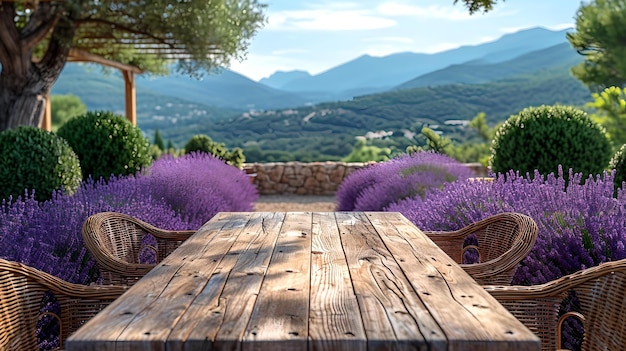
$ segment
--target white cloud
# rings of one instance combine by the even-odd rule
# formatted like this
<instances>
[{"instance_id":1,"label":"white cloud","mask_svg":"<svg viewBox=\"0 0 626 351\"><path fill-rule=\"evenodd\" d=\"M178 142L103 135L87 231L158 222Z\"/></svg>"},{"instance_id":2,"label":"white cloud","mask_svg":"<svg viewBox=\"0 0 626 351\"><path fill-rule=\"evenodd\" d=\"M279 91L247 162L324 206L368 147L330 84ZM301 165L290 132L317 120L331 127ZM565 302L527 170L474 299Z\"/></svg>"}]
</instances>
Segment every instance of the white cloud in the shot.
<instances>
[{"instance_id":1,"label":"white cloud","mask_svg":"<svg viewBox=\"0 0 626 351\"><path fill-rule=\"evenodd\" d=\"M456 21L461 20L469 20L473 18L477 18L477 16L470 16L467 10L459 6L454 7L450 6L428 6L426 7L406 4L395 2L384 2L377 7L377 12L382 15L395 17L402 16L406 16L433 19L439 19Z\"/></svg>"},{"instance_id":2,"label":"white cloud","mask_svg":"<svg viewBox=\"0 0 626 351\"><path fill-rule=\"evenodd\" d=\"M435 44L423 46L419 51L419 52L424 53L436 53L453 49L455 49L461 46L459 43L444 42L440 42Z\"/></svg>"},{"instance_id":3,"label":"white cloud","mask_svg":"<svg viewBox=\"0 0 626 351\"><path fill-rule=\"evenodd\" d=\"M248 54L247 59L241 62L235 60L231 61L229 69L244 75L249 78L257 81L264 77L268 77L277 70L287 71L296 70L308 70L312 73L317 73L327 67L323 67L320 65L312 65L304 60L294 58L290 57L271 54L270 55ZM315 71L310 70L315 68Z\"/></svg>"},{"instance_id":4,"label":"white cloud","mask_svg":"<svg viewBox=\"0 0 626 351\"><path fill-rule=\"evenodd\" d=\"M268 30L302 30L325 31L340 31L357 30L380 29L395 26L396 22L395 20L375 15L372 11L361 9L347 9L340 7L332 7L323 9L291 10L272 12L268 14L268 23L265 28Z\"/></svg>"},{"instance_id":5,"label":"white cloud","mask_svg":"<svg viewBox=\"0 0 626 351\"><path fill-rule=\"evenodd\" d=\"M553 25L552 25L545 27L551 30L556 30L573 29L575 28L575 23L571 22L573 23L564 23Z\"/></svg>"}]
</instances>

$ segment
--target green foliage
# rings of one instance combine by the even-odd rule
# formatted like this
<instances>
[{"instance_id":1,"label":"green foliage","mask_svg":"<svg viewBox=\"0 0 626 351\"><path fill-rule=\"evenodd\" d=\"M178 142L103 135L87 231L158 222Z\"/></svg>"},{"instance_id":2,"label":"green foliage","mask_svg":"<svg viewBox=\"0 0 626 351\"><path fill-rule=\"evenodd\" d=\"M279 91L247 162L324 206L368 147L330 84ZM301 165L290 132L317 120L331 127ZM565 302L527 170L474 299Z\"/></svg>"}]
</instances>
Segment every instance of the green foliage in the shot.
<instances>
[{"instance_id":1,"label":"green foliage","mask_svg":"<svg viewBox=\"0 0 626 351\"><path fill-rule=\"evenodd\" d=\"M438 153L443 154L447 154L447 150L452 146L452 142L449 138L441 136L433 130L425 126L422 130L422 135L426 136L427 142L425 150L429 150Z\"/></svg>"},{"instance_id":2,"label":"green foliage","mask_svg":"<svg viewBox=\"0 0 626 351\"><path fill-rule=\"evenodd\" d=\"M184 60L179 60L180 68L186 73L197 74L199 68L210 69L227 66L232 59L242 59L250 40L265 22L264 10L266 6L254 0L242 1L186 1L173 3L167 0L151 0L148 5L144 2L123 2L112 0L89 0L80 2L74 1L63 1L60 6L51 7L36 3L29 11L18 11L14 18L15 26L19 28L27 26L47 28L57 36L51 38L41 36L37 53L44 53L46 45L61 43L70 43L76 48L116 61L137 66L152 73L165 73L164 69L171 57L169 50L156 50L157 45L161 47L172 47ZM4 9L10 13L11 7L20 6L19 2L6 4ZM71 26L76 29L72 31L62 31L63 26ZM142 50L141 45L135 45L133 39L141 42L148 49ZM120 40L120 38L133 38L129 40Z\"/></svg>"},{"instance_id":3,"label":"green foliage","mask_svg":"<svg viewBox=\"0 0 626 351\"><path fill-rule=\"evenodd\" d=\"M615 171L614 180L615 191L614 195L616 195L618 189L622 189L623 182L626 182L626 144L624 144L614 155L610 162L610 169Z\"/></svg>"},{"instance_id":4,"label":"green foliage","mask_svg":"<svg viewBox=\"0 0 626 351\"><path fill-rule=\"evenodd\" d=\"M62 125L70 119L77 116L84 115L87 111L87 107L81 100L79 97L72 94L65 95L51 95L51 114L52 130L55 131Z\"/></svg>"},{"instance_id":5,"label":"green foliage","mask_svg":"<svg viewBox=\"0 0 626 351\"><path fill-rule=\"evenodd\" d=\"M447 155L455 159L460 162L465 163L471 163L478 162L487 167L489 163L491 148L489 143L466 142L465 143L456 144L447 151Z\"/></svg>"},{"instance_id":6,"label":"green foliage","mask_svg":"<svg viewBox=\"0 0 626 351\"><path fill-rule=\"evenodd\" d=\"M259 111L259 117L247 118L240 113L201 121L194 119L178 120L175 125L168 121L154 121L147 118L140 121L141 127L152 132L157 127L165 139L170 139L182 146L194 134L211 135L215 141L234 147L243 147L248 162L313 161L340 160L351 152L357 136L362 136L371 131L394 131L391 137L371 143L381 148L386 147L403 150L410 145L424 146L426 139L420 136L423 126L437 124L445 137L450 138L454 143L479 142L476 132L464 126L448 126L443 123L451 118L470 120L481 112L485 112L488 125L493 126L528 106L558 103L581 106L588 102L590 94L587 88L568 73L569 67L555 72L524 76L505 81L468 85L461 84L424 88L418 88L357 97L352 100L301 107L288 110ZM305 123L303 119L312 113L316 115ZM405 132L415 134L418 138L405 136Z\"/></svg>"},{"instance_id":7,"label":"green foliage","mask_svg":"<svg viewBox=\"0 0 626 351\"><path fill-rule=\"evenodd\" d=\"M223 160L227 163L238 168L242 167L245 160L245 156L242 149L238 148L234 148L231 152L226 148L225 144L216 142L206 135L194 135L186 144L184 148L186 154L197 151L211 154Z\"/></svg>"},{"instance_id":8,"label":"green foliage","mask_svg":"<svg viewBox=\"0 0 626 351\"><path fill-rule=\"evenodd\" d=\"M626 42L623 30L626 26L626 0L594 0L582 3L576 15L576 31L566 36L574 48L585 56L585 61L576 66L572 70L573 75L588 86L603 88L610 86L623 86L626 82Z\"/></svg>"},{"instance_id":9,"label":"green foliage","mask_svg":"<svg viewBox=\"0 0 626 351\"><path fill-rule=\"evenodd\" d=\"M164 151L165 149L165 144L163 139L157 128L155 131L154 137L154 141L153 143L159 150Z\"/></svg>"},{"instance_id":10,"label":"green foliage","mask_svg":"<svg viewBox=\"0 0 626 351\"><path fill-rule=\"evenodd\" d=\"M162 150L156 145L152 144L151 146L150 144L149 150L150 156L153 161L157 160L165 155L170 155L174 157L178 157L183 155L184 154L184 150L179 150L172 147L173 148L168 148L164 150Z\"/></svg>"},{"instance_id":11,"label":"green foliage","mask_svg":"<svg viewBox=\"0 0 626 351\"><path fill-rule=\"evenodd\" d=\"M22 126L7 130L0 133L0 191L0 199L6 199L11 195L15 197L24 195L26 190L35 190L35 198L39 201L49 200L53 191L64 187L66 192L72 193L79 187L82 177L79 159L67 142L56 134L31 127Z\"/></svg>"},{"instance_id":12,"label":"green foliage","mask_svg":"<svg viewBox=\"0 0 626 351\"><path fill-rule=\"evenodd\" d=\"M590 119L584 111L570 106L543 106L523 109L519 114L510 117L496 132L492 145L491 167L495 173L505 173L511 170L518 171L522 174L531 173L536 170L545 175L552 172L557 173L559 164L565 169L572 168L575 173L582 172L583 176L599 174L606 168L611 157L611 145L602 127Z\"/></svg>"},{"instance_id":13,"label":"green foliage","mask_svg":"<svg viewBox=\"0 0 626 351\"><path fill-rule=\"evenodd\" d=\"M587 104L587 106L596 109L597 113L591 115L591 118L602 125L606 130L608 136L616 149L626 143L626 89L621 89L618 87L610 87L605 89L600 93L592 93L594 101Z\"/></svg>"},{"instance_id":14,"label":"green foliage","mask_svg":"<svg viewBox=\"0 0 626 351\"><path fill-rule=\"evenodd\" d=\"M68 59L68 49L74 49L111 60L138 67L144 71L159 74L169 74L172 63L178 63L174 68L181 72L197 76L228 66L234 59L242 62L251 39L264 24L266 19L264 12L266 5L255 0L235 1L173 1L167 0L134 1L100 0L34 1L19 1L2 2L0 16L3 33L12 33L2 37L0 92L4 105L0 112L0 131L20 125L39 125L39 119L27 116L39 116L40 101L35 97L47 95Z\"/></svg>"},{"instance_id":15,"label":"green foliage","mask_svg":"<svg viewBox=\"0 0 626 351\"><path fill-rule=\"evenodd\" d=\"M426 127L422 128L422 134L426 139L426 145L422 147L414 145L407 148L406 153L412 153L426 150L430 150L447 155L462 163L479 162L485 166L489 164L490 148L489 144L493 138L495 129L488 126L485 113L480 112L468 124L471 129L476 133L480 141L470 140L463 142L456 142L447 137L440 135L431 129Z\"/></svg>"},{"instance_id":16,"label":"green foliage","mask_svg":"<svg viewBox=\"0 0 626 351\"><path fill-rule=\"evenodd\" d=\"M481 112L472 119L469 123L469 127L475 131L482 142L472 142L470 141L454 145L454 147L449 151L448 155L463 163L478 162L485 166L488 166L491 151L490 144L498 127L489 127L486 120L486 114Z\"/></svg>"},{"instance_id":17,"label":"green foliage","mask_svg":"<svg viewBox=\"0 0 626 351\"><path fill-rule=\"evenodd\" d=\"M493 138L495 131L495 129L488 126L486 119L486 115L484 112L480 112L470 121L469 126L477 132L480 138L489 143Z\"/></svg>"},{"instance_id":18,"label":"green foliage","mask_svg":"<svg viewBox=\"0 0 626 351\"><path fill-rule=\"evenodd\" d=\"M387 148L382 148L372 145L368 145L365 140L359 139L356 143L352 151L349 155L342 159L343 162L364 162L377 161L375 162L385 161L389 159L391 154L391 149Z\"/></svg>"},{"instance_id":19,"label":"green foliage","mask_svg":"<svg viewBox=\"0 0 626 351\"><path fill-rule=\"evenodd\" d=\"M96 180L101 178L108 179L111 175L115 176L133 174L139 171L144 167L150 165L152 161L150 153L149 142L142 134L139 128L135 127L124 117L110 112L96 111L72 119L58 129L58 134L66 139L79 157L84 179L91 177Z\"/></svg>"},{"instance_id":20,"label":"green foliage","mask_svg":"<svg viewBox=\"0 0 626 351\"><path fill-rule=\"evenodd\" d=\"M481 10L485 12L487 12L493 9L493 5L497 4L497 0L463 0L470 14L473 14ZM454 4L455 4L460 0L454 0Z\"/></svg>"}]
</instances>

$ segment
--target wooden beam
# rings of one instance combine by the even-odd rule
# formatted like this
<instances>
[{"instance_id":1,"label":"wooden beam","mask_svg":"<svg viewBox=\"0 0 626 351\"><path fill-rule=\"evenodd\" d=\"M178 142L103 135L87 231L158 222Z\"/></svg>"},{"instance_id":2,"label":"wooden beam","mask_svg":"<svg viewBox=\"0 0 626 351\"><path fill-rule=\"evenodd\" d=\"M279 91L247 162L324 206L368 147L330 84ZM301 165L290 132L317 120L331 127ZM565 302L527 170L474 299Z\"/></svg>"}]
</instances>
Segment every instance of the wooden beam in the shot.
<instances>
[{"instance_id":1,"label":"wooden beam","mask_svg":"<svg viewBox=\"0 0 626 351\"><path fill-rule=\"evenodd\" d=\"M70 51L67 61L70 62L90 62L100 64L104 66L115 68L121 71L125 81L125 110L126 118L135 126L137 125L136 110L136 95L135 74L140 74L144 71L135 66L125 64L111 60L105 58L85 51L72 48Z\"/></svg>"},{"instance_id":2,"label":"wooden beam","mask_svg":"<svg viewBox=\"0 0 626 351\"><path fill-rule=\"evenodd\" d=\"M125 102L126 118L131 122L133 126L137 126L136 109L136 89L134 76L134 72L126 70L122 70L125 82Z\"/></svg>"},{"instance_id":3,"label":"wooden beam","mask_svg":"<svg viewBox=\"0 0 626 351\"><path fill-rule=\"evenodd\" d=\"M69 53L67 61L70 62L91 62L118 69L122 71L127 71L140 74L144 72L138 67L121 63L116 61L110 60L98 55L92 54L85 51L72 48Z\"/></svg>"},{"instance_id":4,"label":"wooden beam","mask_svg":"<svg viewBox=\"0 0 626 351\"><path fill-rule=\"evenodd\" d=\"M40 123L39 128L47 131L51 131L52 130L51 125L51 96L50 92L48 92L45 97L45 108L43 116L40 121Z\"/></svg>"}]
</instances>

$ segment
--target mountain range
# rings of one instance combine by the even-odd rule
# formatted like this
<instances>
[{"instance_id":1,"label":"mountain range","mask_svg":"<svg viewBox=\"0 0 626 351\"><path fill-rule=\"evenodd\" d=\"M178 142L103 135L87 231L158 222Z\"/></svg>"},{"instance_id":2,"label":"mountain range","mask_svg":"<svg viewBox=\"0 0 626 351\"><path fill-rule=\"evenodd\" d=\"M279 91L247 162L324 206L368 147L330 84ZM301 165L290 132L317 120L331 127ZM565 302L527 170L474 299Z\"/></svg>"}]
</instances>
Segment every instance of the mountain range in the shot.
<instances>
[{"instance_id":1,"label":"mountain range","mask_svg":"<svg viewBox=\"0 0 626 351\"><path fill-rule=\"evenodd\" d=\"M534 28L505 35L495 41L478 45L464 46L434 54L429 54L406 52L393 54L382 57L362 56L316 75L300 77L301 72L295 72L292 80L285 80L284 75L271 76L263 82L286 91L306 93L332 92L344 98L351 98L349 92L360 91L364 94L388 90L418 76L453 65L475 61L491 64L507 61L528 53L566 42L566 30L558 31L551 31L544 28ZM279 79L284 80L282 84L274 83Z\"/></svg>"},{"instance_id":2,"label":"mountain range","mask_svg":"<svg viewBox=\"0 0 626 351\"><path fill-rule=\"evenodd\" d=\"M471 46L464 46L434 54L404 52L381 57L374 57L365 55L315 75L302 71L278 72L257 82L226 68L215 73L200 72L202 78L198 79L173 72L166 76L149 76L139 75L137 79L138 101L145 95L171 97L209 106L243 111L251 109L261 110L287 108L329 101L347 100L357 96L391 90L423 75L452 67L474 63L487 70L494 64L503 63L530 53L567 43L565 36L567 30L553 31L543 28L532 28L503 36L492 42ZM114 101L123 101L123 94L116 94L123 89L122 77L115 71L105 76L98 67L76 63L67 65L52 90L52 94L64 94L71 91L80 96L89 108L110 104ZM540 54L525 61L531 67L543 59ZM88 84L87 89L93 88L95 95L80 92L85 86L75 87L79 84ZM104 97L99 93L111 90L111 94ZM576 53L570 48L569 59ZM544 67L548 61L544 59ZM556 63L563 58L557 58Z\"/></svg>"},{"instance_id":3,"label":"mountain range","mask_svg":"<svg viewBox=\"0 0 626 351\"><path fill-rule=\"evenodd\" d=\"M137 106L139 127L149 136L157 128L165 138L180 146L194 134L202 133L231 146L243 146L247 153L262 150L291 150L306 155L316 154L320 160L336 158L350 150L355 138L371 132L395 130L394 138L406 132L417 134L423 125L442 126L449 120L470 119L480 112L486 112L489 123L494 124L530 105L562 103L581 106L590 99L589 91L569 73L570 68L582 61L582 57L568 44L564 31L553 31L542 28L535 28L506 35L490 43L463 47L434 54L401 53L380 57L362 56L316 75L303 71L278 72L257 82L224 68L220 73L204 74L201 80L175 74L164 76L138 76L137 81ZM103 109L121 112L124 106L123 80L116 71L104 75L100 68L87 65L67 64L51 93L78 95L90 109ZM457 127L446 126L439 130L460 140L467 137L467 132Z\"/></svg>"}]
</instances>

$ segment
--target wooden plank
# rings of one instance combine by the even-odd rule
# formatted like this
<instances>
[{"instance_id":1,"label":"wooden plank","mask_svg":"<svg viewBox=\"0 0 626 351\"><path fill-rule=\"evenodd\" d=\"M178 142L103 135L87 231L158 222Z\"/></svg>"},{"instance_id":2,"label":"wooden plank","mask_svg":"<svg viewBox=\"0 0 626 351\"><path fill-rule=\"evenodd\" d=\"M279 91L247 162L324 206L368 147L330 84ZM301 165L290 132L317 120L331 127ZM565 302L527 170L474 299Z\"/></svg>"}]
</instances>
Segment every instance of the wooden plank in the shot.
<instances>
[{"instance_id":1,"label":"wooden plank","mask_svg":"<svg viewBox=\"0 0 626 351\"><path fill-rule=\"evenodd\" d=\"M245 335L242 350L246 351L253 350L303 350L307 348L309 309L310 265L312 214L308 212L296 213L292 212L286 214L267 272Z\"/></svg>"},{"instance_id":2,"label":"wooden plank","mask_svg":"<svg viewBox=\"0 0 626 351\"><path fill-rule=\"evenodd\" d=\"M409 280L449 339L449 350L539 350L539 340L466 273L448 256L442 251L425 235L400 213L366 213L386 245L402 267ZM415 261L420 262L420 269L415 269ZM505 344L511 345L514 340L515 346L505 346Z\"/></svg>"},{"instance_id":3,"label":"wooden plank","mask_svg":"<svg viewBox=\"0 0 626 351\"><path fill-rule=\"evenodd\" d=\"M355 312L359 310L358 304L351 281L348 267L339 236L339 231L334 214L330 213L314 213L312 222L311 275L311 297L309 323L309 350L337 350L354 351L367 350L366 336L360 314Z\"/></svg>"},{"instance_id":4,"label":"wooden plank","mask_svg":"<svg viewBox=\"0 0 626 351\"><path fill-rule=\"evenodd\" d=\"M170 328L166 331L155 329L157 323L172 323L172 319L177 317L166 309L175 306L179 314L182 312L180 303L171 300L172 306L164 300L164 296L173 299L178 295L169 293L173 287L181 286L185 289L178 296L190 302L186 294L192 287L183 282L190 274L197 275L192 281L197 285L204 285L201 280L207 281L214 268L218 265L221 258L204 255L208 250L226 253L248 220L246 215L235 216L224 213L220 213L207 223L195 234L188 239L173 253L165 259L123 295L89 321L78 331L67 340L67 349L96 350L163 350L165 343L157 340L171 330L171 325L159 325L159 327ZM160 309L166 310L160 321L156 320L150 313ZM184 266L190 263L190 267Z\"/></svg>"},{"instance_id":5,"label":"wooden plank","mask_svg":"<svg viewBox=\"0 0 626 351\"><path fill-rule=\"evenodd\" d=\"M209 282L196 297L192 305L174 328L168 339L168 350L188 350L237 349L241 341L268 266L285 214L281 213L266 214L256 213L251 215L250 220L236 242L230 249L210 278Z\"/></svg>"},{"instance_id":6,"label":"wooden plank","mask_svg":"<svg viewBox=\"0 0 626 351\"><path fill-rule=\"evenodd\" d=\"M368 349L421 350L445 350L445 337L407 280L396 261L386 248L377 233L363 213L338 212L336 216L341 238L342 244L350 271L352 281L359 305L368 340ZM414 270L422 267L413 267Z\"/></svg>"}]
</instances>

